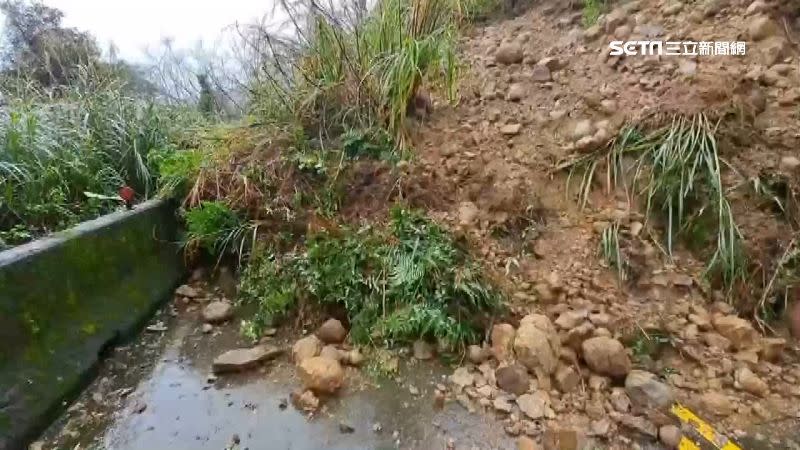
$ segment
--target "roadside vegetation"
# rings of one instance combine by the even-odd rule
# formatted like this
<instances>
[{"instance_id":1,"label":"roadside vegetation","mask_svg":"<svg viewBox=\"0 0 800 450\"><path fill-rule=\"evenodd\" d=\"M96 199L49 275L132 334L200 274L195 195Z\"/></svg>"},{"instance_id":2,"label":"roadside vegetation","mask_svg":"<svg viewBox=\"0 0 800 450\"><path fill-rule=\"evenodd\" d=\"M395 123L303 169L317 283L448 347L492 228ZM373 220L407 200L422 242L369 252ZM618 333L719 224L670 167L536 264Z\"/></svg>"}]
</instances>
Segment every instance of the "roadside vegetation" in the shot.
<instances>
[{"instance_id":1,"label":"roadside vegetation","mask_svg":"<svg viewBox=\"0 0 800 450\"><path fill-rule=\"evenodd\" d=\"M2 122L0 230L4 246L15 245L119 208L118 188L132 186L139 201L157 195L179 199L186 227L182 243L188 259L236 265L242 275L239 301L254 305L255 315L241 324L243 333L255 339L263 328L299 309L340 308L348 316L354 341L366 345L394 345L425 337L457 350L479 340L487 323L502 308L502 295L461 243L419 211L412 211L393 198L385 200L383 218L374 223L344 223L338 215L351 174L364 164L400 172L397 165L414 156L408 138L411 125L431 112L432 96L456 102L460 66L455 54L459 28L489 15L497 5L490 0L382 0L369 9L355 1L333 8L282 2L294 32L276 34L258 26L241 29L241 45L257 63L243 91L223 97L246 104L238 118L222 117L218 75L212 71L185 75L161 68L156 77L140 77L140 71L104 59L90 35L62 26L60 12L37 4L9 0L1 5L20 25L33 16L36 39L25 40L26 34L9 32L5 41L22 44L16 52L9 47L3 81L7 95ZM42 36L71 37L77 44L66 49L39 45ZM197 96L180 103L181 93L196 87ZM160 61L180 59L169 46ZM52 55L63 55L54 69Z\"/></svg>"}]
</instances>

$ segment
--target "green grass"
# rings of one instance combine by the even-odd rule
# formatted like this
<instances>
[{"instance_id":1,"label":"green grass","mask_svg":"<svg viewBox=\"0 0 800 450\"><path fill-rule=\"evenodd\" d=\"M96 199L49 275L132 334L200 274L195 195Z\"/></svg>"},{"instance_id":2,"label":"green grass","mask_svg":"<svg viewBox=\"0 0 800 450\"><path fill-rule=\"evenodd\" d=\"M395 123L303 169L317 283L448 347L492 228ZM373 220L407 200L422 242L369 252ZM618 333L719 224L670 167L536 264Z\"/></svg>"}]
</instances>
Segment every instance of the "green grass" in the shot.
<instances>
[{"instance_id":1,"label":"green grass","mask_svg":"<svg viewBox=\"0 0 800 450\"><path fill-rule=\"evenodd\" d=\"M289 310L299 298L308 299L320 305L338 305L347 311L351 327L351 337L356 343L373 345L407 343L419 338L438 339L455 349L480 339L481 329L474 321L478 316L494 314L502 304L501 294L482 274L481 269L445 230L418 213L395 207L392 211L391 223L385 228L326 230L309 236L304 251L296 251L280 256L265 254L253 260L242 278L242 301L256 304L259 310L254 317L244 323L243 328L252 334Z\"/></svg>"},{"instance_id":2,"label":"green grass","mask_svg":"<svg viewBox=\"0 0 800 450\"><path fill-rule=\"evenodd\" d=\"M596 24L599 17L606 9L606 0L583 0L582 21L584 27L589 27Z\"/></svg>"},{"instance_id":3,"label":"green grass","mask_svg":"<svg viewBox=\"0 0 800 450\"><path fill-rule=\"evenodd\" d=\"M26 98L11 98L0 119L0 239L7 245L15 245L36 237L67 228L81 221L96 217L119 207L119 202L113 200L119 188L126 184L134 188L140 199L150 197L156 189L157 179L147 158L153 150L169 148L186 121L181 110L164 108L148 101L130 97L112 80L94 80L91 84L62 87L59 96L54 98L43 92L31 91Z\"/></svg>"},{"instance_id":4,"label":"green grass","mask_svg":"<svg viewBox=\"0 0 800 450\"><path fill-rule=\"evenodd\" d=\"M621 282L627 278L627 273L628 263L620 247L620 240L619 236L620 228L620 224L616 222L604 229L601 236L600 251L605 262L616 269L618 280Z\"/></svg>"},{"instance_id":5,"label":"green grass","mask_svg":"<svg viewBox=\"0 0 800 450\"><path fill-rule=\"evenodd\" d=\"M735 221L721 176L722 169L715 134L717 126L702 113L690 117L674 116L667 125L649 131L633 127L623 129L618 137L605 149L580 157L560 166L570 170L568 184L576 174L581 173L578 195L580 205L585 206L600 165L605 162L607 182L610 188L622 187L631 195L646 199L647 220L658 219L664 224L667 253L671 256L679 238L689 236L694 240L710 234L710 241L704 244L714 249L708 254L706 275L728 288L747 279L747 269L742 244L742 236ZM635 161L631 168L624 168L623 160L630 157Z\"/></svg>"},{"instance_id":6,"label":"green grass","mask_svg":"<svg viewBox=\"0 0 800 450\"><path fill-rule=\"evenodd\" d=\"M296 121L313 136L320 134L334 138L350 128L360 129L378 126L401 138L406 131L408 106L422 85L439 88L454 100L458 70L455 54L456 29L462 14L480 2L457 2L453 0L381 0L362 21L349 20L323 8L315 17L308 19L312 25L310 30L301 29L296 40L288 40L282 36L273 36L273 44L278 55L264 71L264 81L254 87L254 113L265 121ZM289 5L283 4L297 23L304 23L304 17Z\"/></svg>"}]
</instances>

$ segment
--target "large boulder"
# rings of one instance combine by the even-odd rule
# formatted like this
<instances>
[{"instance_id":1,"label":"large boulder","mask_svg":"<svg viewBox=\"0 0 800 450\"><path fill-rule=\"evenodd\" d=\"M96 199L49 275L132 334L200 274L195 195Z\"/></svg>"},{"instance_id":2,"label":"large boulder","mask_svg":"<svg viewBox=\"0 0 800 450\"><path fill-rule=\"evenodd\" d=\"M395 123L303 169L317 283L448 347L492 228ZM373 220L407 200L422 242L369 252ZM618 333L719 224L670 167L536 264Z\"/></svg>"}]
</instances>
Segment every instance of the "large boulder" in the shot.
<instances>
[{"instance_id":1,"label":"large boulder","mask_svg":"<svg viewBox=\"0 0 800 450\"><path fill-rule=\"evenodd\" d=\"M625 380L625 389L628 396L636 406L644 410L658 409L670 406L674 400L674 396L670 387L658 380L656 376L649 372L638 370L632 370L627 376Z\"/></svg>"},{"instance_id":2,"label":"large boulder","mask_svg":"<svg viewBox=\"0 0 800 450\"><path fill-rule=\"evenodd\" d=\"M310 335L296 341L292 349L292 359L296 364L300 364L306 359L317 356L320 354L323 344L315 335Z\"/></svg>"},{"instance_id":3,"label":"large boulder","mask_svg":"<svg viewBox=\"0 0 800 450\"><path fill-rule=\"evenodd\" d=\"M495 372L496 383L500 389L517 395L521 395L528 391L530 387L530 378L525 367L519 364L514 364L507 366L498 368Z\"/></svg>"},{"instance_id":4,"label":"large boulder","mask_svg":"<svg viewBox=\"0 0 800 450\"><path fill-rule=\"evenodd\" d=\"M331 394L335 392L342 386L344 378L344 370L338 361L332 359L321 357L313 357L305 359L299 366L298 371L301 380L305 389L311 390L316 393L320 393Z\"/></svg>"},{"instance_id":5,"label":"large boulder","mask_svg":"<svg viewBox=\"0 0 800 450\"><path fill-rule=\"evenodd\" d=\"M631 371L632 365L631 361L623 345L618 340L608 337L601 336L588 339L582 343L582 349L583 357L589 367L595 372L612 377L624 377Z\"/></svg>"},{"instance_id":6,"label":"large boulder","mask_svg":"<svg viewBox=\"0 0 800 450\"><path fill-rule=\"evenodd\" d=\"M561 346L557 331L551 322L545 315L531 314L522 319L514 340L514 351L519 362L532 371L541 371L546 374L552 374L556 369L558 364Z\"/></svg>"},{"instance_id":7,"label":"large boulder","mask_svg":"<svg viewBox=\"0 0 800 450\"><path fill-rule=\"evenodd\" d=\"M515 338L516 332L513 326L507 323L501 323L493 326L491 333L491 351L494 357L499 361L506 361L513 358L513 352L512 348Z\"/></svg>"},{"instance_id":8,"label":"large boulder","mask_svg":"<svg viewBox=\"0 0 800 450\"><path fill-rule=\"evenodd\" d=\"M734 348L738 350L752 348L756 347L759 340L759 333L753 327L750 322L735 315L729 315L725 316L715 316L712 323L717 332L729 340Z\"/></svg>"},{"instance_id":9,"label":"large boulder","mask_svg":"<svg viewBox=\"0 0 800 450\"><path fill-rule=\"evenodd\" d=\"M262 362L273 358L281 354L283 350L273 346L267 345L258 345L254 347L230 350L215 358L212 364L212 371L216 373L233 372L246 370L257 366Z\"/></svg>"},{"instance_id":10,"label":"large boulder","mask_svg":"<svg viewBox=\"0 0 800 450\"><path fill-rule=\"evenodd\" d=\"M339 320L335 319L328 319L316 330L316 336L323 342L327 344L338 344L345 340L347 333L347 331Z\"/></svg>"}]
</instances>

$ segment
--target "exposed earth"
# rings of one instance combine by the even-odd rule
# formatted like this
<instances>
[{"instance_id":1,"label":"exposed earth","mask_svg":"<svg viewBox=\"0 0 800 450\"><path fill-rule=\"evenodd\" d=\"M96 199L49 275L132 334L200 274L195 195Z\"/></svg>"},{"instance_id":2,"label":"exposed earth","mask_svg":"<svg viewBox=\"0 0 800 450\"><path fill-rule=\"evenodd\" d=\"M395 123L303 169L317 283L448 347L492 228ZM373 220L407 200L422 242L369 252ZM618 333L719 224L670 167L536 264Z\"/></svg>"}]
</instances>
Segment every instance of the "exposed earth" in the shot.
<instances>
[{"instance_id":1,"label":"exposed earth","mask_svg":"<svg viewBox=\"0 0 800 450\"><path fill-rule=\"evenodd\" d=\"M363 176L376 186L351 192L351 220L378 214L391 195L401 194L467 240L509 293L511 314L488 327L485 345L470 347L464 355L437 355L452 368L437 362L435 345L420 343L381 359L399 362L400 371L382 382L367 370L379 356L369 352L354 358L343 329L319 331L320 320L301 325L335 347L321 347L290 323L245 354L228 355L244 374L220 373L208 382L213 360L227 350L248 346L237 334L238 311L224 301L208 306L213 295L200 279L193 282L194 296L178 291L172 305L176 318L165 312L137 344L116 351L96 381L43 438L43 448L226 448L452 448L587 449L675 448L681 432L668 407L679 401L747 449L800 449L800 362L797 344L782 321L762 331L749 315L737 316L729 294L703 282L704 263L681 247L669 259L659 247L659 225L646 221L636 200L606 186L604 170L582 209L558 164L601 147L627 122L659 113L736 110L740 137L720 145L734 185L745 185L766 174L784 179L790 194L800 181L800 74L797 25L775 2L710 0L703 2L630 1L614 6L593 25L584 29L578 3L545 2L516 17L472 28L461 43L466 67L458 106L436 101L432 114L417 126L413 139L418 158L398 171L376 170ZM751 193L736 191L733 206L748 247L771 267L796 231L792 219L782 220L754 201ZM645 39L747 42L746 56L608 57L608 41ZM616 222L632 267L624 283L598 255L600 235Z\"/></svg>"}]
</instances>

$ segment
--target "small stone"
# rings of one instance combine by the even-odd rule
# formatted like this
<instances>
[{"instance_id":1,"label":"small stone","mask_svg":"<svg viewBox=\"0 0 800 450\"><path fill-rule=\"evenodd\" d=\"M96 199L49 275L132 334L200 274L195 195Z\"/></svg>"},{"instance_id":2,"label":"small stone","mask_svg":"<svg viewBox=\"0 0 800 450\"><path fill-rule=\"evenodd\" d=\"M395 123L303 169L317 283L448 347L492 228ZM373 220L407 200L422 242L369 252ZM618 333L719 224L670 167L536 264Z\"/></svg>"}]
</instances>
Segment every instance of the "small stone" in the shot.
<instances>
[{"instance_id":1,"label":"small stone","mask_svg":"<svg viewBox=\"0 0 800 450\"><path fill-rule=\"evenodd\" d=\"M549 406L549 398L544 391L537 391L532 394L526 394L519 396L516 400L517 404L522 412L529 418L534 420L543 418L545 414L546 410Z\"/></svg>"},{"instance_id":2,"label":"small stone","mask_svg":"<svg viewBox=\"0 0 800 450\"><path fill-rule=\"evenodd\" d=\"M202 333L207 334L211 333L212 332L214 328L212 324L208 323L203 323L201 327L201 329Z\"/></svg>"},{"instance_id":3,"label":"small stone","mask_svg":"<svg viewBox=\"0 0 800 450\"><path fill-rule=\"evenodd\" d=\"M719 392L712 391L702 394L699 400L701 407L707 412L719 416L728 416L734 412L735 406L729 397Z\"/></svg>"},{"instance_id":4,"label":"small stone","mask_svg":"<svg viewBox=\"0 0 800 450\"><path fill-rule=\"evenodd\" d=\"M214 359L212 366L212 370L215 374L247 370L257 366L264 361L274 358L283 353L283 350L273 346L265 345L259 345L251 348L235 349L226 352Z\"/></svg>"},{"instance_id":5,"label":"small stone","mask_svg":"<svg viewBox=\"0 0 800 450\"><path fill-rule=\"evenodd\" d=\"M514 364L512 365L498 368L495 372L495 376L496 382L499 388L507 392L513 393L516 395L521 395L528 391L530 384L530 379L526 368L519 364Z\"/></svg>"},{"instance_id":6,"label":"small stone","mask_svg":"<svg viewBox=\"0 0 800 450\"><path fill-rule=\"evenodd\" d=\"M479 211L476 205L472 202L462 202L459 206L459 221L460 225L465 226L472 226L478 221Z\"/></svg>"},{"instance_id":7,"label":"small stone","mask_svg":"<svg viewBox=\"0 0 800 450\"><path fill-rule=\"evenodd\" d=\"M511 399L506 396L502 396L495 399L492 404L495 410L506 414L511 413L513 409L513 405Z\"/></svg>"},{"instance_id":8,"label":"small stone","mask_svg":"<svg viewBox=\"0 0 800 450\"><path fill-rule=\"evenodd\" d=\"M344 341L347 334L347 331L339 320L335 319L328 319L316 330L316 336L323 342L327 344L338 344Z\"/></svg>"},{"instance_id":9,"label":"small stone","mask_svg":"<svg viewBox=\"0 0 800 450\"><path fill-rule=\"evenodd\" d=\"M498 63L508 65L522 62L524 55L521 46L515 43L502 43L497 49L495 53L495 59Z\"/></svg>"},{"instance_id":10,"label":"small stone","mask_svg":"<svg viewBox=\"0 0 800 450\"><path fill-rule=\"evenodd\" d=\"M340 433L345 434L349 434L354 433L355 429L355 428L345 422L340 422L339 425L339 429Z\"/></svg>"},{"instance_id":11,"label":"small stone","mask_svg":"<svg viewBox=\"0 0 800 450\"><path fill-rule=\"evenodd\" d=\"M322 347L322 342L314 335L310 335L296 341L292 349L292 358L295 364L299 364L306 359L313 357L315 357L320 354Z\"/></svg>"},{"instance_id":12,"label":"small stone","mask_svg":"<svg viewBox=\"0 0 800 450\"><path fill-rule=\"evenodd\" d=\"M509 87L507 95L507 100L517 102L524 98L526 94L525 86L521 83L512 83Z\"/></svg>"},{"instance_id":13,"label":"small stone","mask_svg":"<svg viewBox=\"0 0 800 450\"><path fill-rule=\"evenodd\" d=\"M344 354L341 362L353 366L359 366L364 362L364 357L360 350L356 349L352 349Z\"/></svg>"},{"instance_id":14,"label":"small stone","mask_svg":"<svg viewBox=\"0 0 800 450\"><path fill-rule=\"evenodd\" d=\"M200 296L200 292L196 289L188 285L185 284L178 287L175 291L176 296L192 298L196 298Z\"/></svg>"},{"instance_id":15,"label":"small stone","mask_svg":"<svg viewBox=\"0 0 800 450\"><path fill-rule=\"evenodd\" d=\"M628 428L647 436L654 438L658 438L658 428L651 422L645 418L638 416L622 415L619 419L620 424Z\"/></svg>"},{"instance_id":16,"label":"small stone","mask_svg":"<svg viewBox=\"0 0 800 450\"><path fill-rule=\"evenodd\" d=\"M594 436L602 437L607 436L610 430L611 426L611 422L607 419L603 418L604 419L593 420L590 424L590 434Z\"/></svg>"},{"instance_id":17,"label":"small stone","mask_svg":"<svg viewBox=\"0 0 800 450\"><path fill-rule=\"evenodd\" d=\"M434 347L429 343L423 340L418 340L413 343L413 355L415 359L422 360L431 360L434 356Z\"/></svg>"},{"instance_id":18,"label":"small stone","mask_svg":"<svg viewBox=\"0 0 800 450\"><path fill-rule=\"evenodd\" d=\"M377 422L373 424L372 429L374 433L379 433L383 430L382 425L380 422Z\"/></svg>"},{"instance_id":19,"label":"small stone","mask_svg":"<svg viewBox=\"0 0 800 450\"><path fill-rule=\"evenodd\" d=\"M202 314L204 322L213 323L220 323L229 320L233 315L233 306L228 301L215 301L208 304L203 310Z\"/></svg>"},{"instance_id":20,"label":"small stone","mask_svg":"<svg viewBox=\"0 0 800 450\"><path fill-rule=\"evenodd\" d=\"M505 125L500 128L500 134L507 136L514 136L519 134L521 130L522 125L518 123L510 124Z\"/></svg>"},{"instance_id":21,"label":"small stone","mask_svg":"<svg viewBox=\"0 0 800 450\"><path fill-rule=\"evenodd\" d=\"M513 357L513 351L512 347L515 339L516 331L512 325L505 323L493 325L491 333L491 352L498 361L505 361Z\"/></svg>"},{"instance_id":22,"label":"small stone","mask_svg":"<svg viewBox=\"0 0 800 450\"><path fill-rule=\"evenodd\" d=\"M750 20L747 29L749 38L754 41L760 41L768 37L776 35L780 32L779 27L768 17L763 15L759 15Z\"/></svg>"},{"instance_id":23,"label":"small stone","mask_svg":"<svg viewBox=\"0 0 800 450\"><path fill-rule=\"evenodd\" d=\"M590 136L594 133L594 129L591 120L585 119L577 122L573 131L572 136L573 140L578 140L582 138Z\"/></svg>"},{"instance_id":24,"label":"small stone","mask_svg":"<svg viewBox=\"0 0 800 450\"><path fill-rule=\"evenodd\" d=\"M609 400L613 408L617 411L621 413L629 413L632 407L630 399L623 388L614 388L611 393Z\"/></svg>"},{"instance_id":25,"label":"small stone","mask_svg":"<svg viewBox=\"0 0 800 450\"><path fill-rule=\"evenodd\" d=\"M552 81L552 74L550 70L547 66L541 65L535 65L532 70L531 76L534 81L539 82L547 82Z\"/></svg>"},{"instance_id":26,"label":"small stone","mask_svg":"<svg viewBox=\"0 0 800 450\"><path fill-rule=\"evenodd\" d=\"M760 0L756 0L749 5L746 10L747 15L759 14L764 12L767 10L767 6L764 2Z\"/></svg>"},{"instance_id":27,"label":"small stone","mask_svg":"<svg viewBox=\"0 0 800 450\"><path fill-rule=\"evenodd\" d=\"M479 365L488 359L489 355L489 351L483 347L474 344L467 347L467 358L472 364Z\"/></svg>"},{"instance_id":28,"label":"small stone","mask_svg":"<svg viewBox=\"0 0 800 450\"><path fill-rule=\"evenodd\" d=\"M749 322L734 315L718 316L713 319L712 323L717 332L726 338L730 341L734 349L742 349L755 347L759 339L759 335Z\"/></svg>"},{"instance_id":29,"label":"small stone","mask_svg":"<svg viewBox=\"0 0 800 450\"><path fill-rule=\"evenodd\" d=\"M649 372L638 370L632 370L627 376L625 382L625 389L628 396L633 402L638 407L645 411L664 408L670 406L674 401L674 396L669 386L659 381L655 375Z\"/></svg>"},{"instance_id":30,"label":"small stone","mask_svg":"<svg viewBox=\"0 0 800 450\"><path fill-rule=\"evenodd\" d=\"M659 428L658 435L661 442L668 450L672 450L677 449L682 437L682 434L680 428L674 425L664 425Z\"/></svg>"},{"instance_id":31,"label":"small stone","mask_svg":"<svg viewBox=\"0 0 800 450\"><path fill-rule=\"evenodd\" d=\"M306 389L319 393L325 393L330 394L335 392L342 386L344 378L344 371L338 361L320 357L310 357L301 362L298 369L298 373Z\"/></svg>"},{"instance_id":32,"label":"small stone","mask_svg":"<svg viewBox=\"0 0 800 450\"><path fill-rule=\"evenodd\" d=\"M296 408L307 412L316 410L319 408L320 402L311 390L295 390L290 395L291 402Z\"/></svg>"},{"instance_id":33,"label":"small stone","mask_svg":"<svg viewBox=\"0 0 800 450\"><path fill-rule=\"evenodd\" d=\"M563 313L555 320L554 324L560 329L569 330L576 327L582 323L587 317L587 310L571 310Z\"/></svg>"},{"instance_id":34,"label":"small stone","mask_svg":"<svg viewBox=\"0 0 800 450\"><path fill-rule=\"evenodd\" d=\"M561 392L568 393L574 391L580 383L580 376L574 368L570 366L562 366L557 370L555 375L556 385Z\"/></svg>"},{"instance_id":35,"label":"small stone","mask_svg":"<svg viewBox=\"0 0 800 450\"><path fill-rule=\"evenodd\" d=\"M582 342L582 349L583 357L589 367L594 371L600 374L615 377L622 377L626 375L630 372L632 365L629 357L624 347L618 340L606 337L593 337Z\"/></svg>"},{"instance_id":36,"label":"small stone","mask_svg":"<svg viewBox=\"0 0 800 450\"><path fill-rule=\"evenodd\" d=\"M614 37L620 40L625 40L630 36L632 32L632 28L628 25L622 25L617 27L614 31Z\"/></svg>"},{"instance_id":37,"label":"small stone","mask_svg":"<svg viewBox=\"0 0 800 450\"><path fill-rule=\"evenodd\" d=\"M761 345L759 351L759 356L764 360L770 362L775 362L781 359L782 355L787 344L786 338L763 338L761 341Z\"/></svg>"},{"instance_id":38,"label":"small stone","mask_svg":"<svg viewBox=\"0 0 800 450\"><path fill-rule=\"evenodd\" d=\"M709 348L716 349L722 351L726 351L730 349L731 345L729 340L723 336L717 333L712 332L708 332L703 334L703 340Z\"/></svg>"},{"instance_id":39,"label":"small stone","mask_svg":"<svg viewBox=\"0 0 800 450\"><path fill-rule=\"evenodd\" d=\"M757 396L764 397L769 391L769 387L766 382L753 373L749 368L744 367L739 369L735 373L735 381L734 386L738 389L740 389Z\"/></svg>"},{"instance_id":40,"label":"small stone","mask_svg":"<svg viewBox=\"0 0 800 450\"><path fill-rule=\"evenodd\" d=\"M781 158L780 165L781 170L789 172L796 170L800 165L800 158L795 156L787 155Z\"/></svg>"},{"instance_id":41,"label":"small stone","mask_svg":"<svg viewBox=\"0 0 800 450\"><path fill-rule=\"evenodd\" d=\"M474 374L470 373L468 368L464 367L458 367L450 377L450 381L455 385L461 388L473 385L474 383Z\"/></svg>"}]
</instances>

